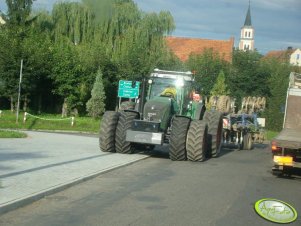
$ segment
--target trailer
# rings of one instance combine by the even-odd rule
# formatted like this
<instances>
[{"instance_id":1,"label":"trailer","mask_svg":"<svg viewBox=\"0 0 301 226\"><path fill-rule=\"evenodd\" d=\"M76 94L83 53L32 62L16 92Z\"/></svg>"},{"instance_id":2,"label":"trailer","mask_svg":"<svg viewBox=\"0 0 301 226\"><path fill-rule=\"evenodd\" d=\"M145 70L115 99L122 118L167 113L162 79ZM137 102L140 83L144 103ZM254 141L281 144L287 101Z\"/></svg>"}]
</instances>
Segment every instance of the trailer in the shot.
<instances>
[{"instance_id":1,"label":"trailer","mask_svg":"<svg viewBox=\"0 0 301 226\"><path fill-rule=\"evenodd\" d=\"M285 114L284 117L283 128L279 135L274 138L271 143L271 146L274 164L272 170L273 174L277 175L282 174L294 174L295 169L301 169L301 74L293 72L290 75L290 80L286 100Z\"/></svg>"}]
</instances>

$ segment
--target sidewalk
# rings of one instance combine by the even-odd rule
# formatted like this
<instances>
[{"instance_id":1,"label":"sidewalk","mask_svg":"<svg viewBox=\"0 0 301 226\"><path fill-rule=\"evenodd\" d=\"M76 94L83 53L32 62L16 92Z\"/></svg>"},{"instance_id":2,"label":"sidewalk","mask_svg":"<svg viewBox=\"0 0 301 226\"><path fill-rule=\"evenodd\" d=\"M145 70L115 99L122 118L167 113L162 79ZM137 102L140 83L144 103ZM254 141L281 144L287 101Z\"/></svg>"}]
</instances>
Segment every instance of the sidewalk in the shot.
<instances>
[{"instance_id":1,"label":"sidewalk","mask_svg":"<svg viewBox=\"0 0 301 226\"><path fill-rule=\"evenodd\" d=\"M126 155L114 153L105 153L100 151L98 145L98 138L92 137L73 135L38 132L26 132L29 138L23 139L0 139L0 214L1 214L25 205L49 195L108 171L147 158L148 156L141 154Z\"/></svg>"}]
</instances>

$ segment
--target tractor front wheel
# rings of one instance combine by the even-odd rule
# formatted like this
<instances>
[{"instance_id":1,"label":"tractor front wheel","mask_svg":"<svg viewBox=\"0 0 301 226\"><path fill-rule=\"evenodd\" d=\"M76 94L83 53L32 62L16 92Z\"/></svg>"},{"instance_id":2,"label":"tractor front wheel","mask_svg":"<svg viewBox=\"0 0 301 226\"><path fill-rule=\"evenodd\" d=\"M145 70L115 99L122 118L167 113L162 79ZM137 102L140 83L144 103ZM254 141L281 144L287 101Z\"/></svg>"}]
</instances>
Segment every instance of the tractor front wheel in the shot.
<instances>
[{"instance_id":1,"label":"tractor front wheel","mask_svg":"<svg viewBox=\"0 0 301 226\"><path fill-rule=\"evenodd\" d=\"M132 150L131 143L126 141L126 131L131 128L131 127L133 120L137 118L138 116L138 114L134 112L127 112L121 111L123 112L120 112L119 120L117 126L115 140L116 152L119 153L123 153L125 154L132 153Z\"/></svg>"},{"instance_id":2,"label":"tractor front wheel","mask_svg":"<svg viewBox=\"0 0 301 226\"><path fill-rule=\"evenodd\" d=\"M106 111L102 118L99 136L99 146L101 151L106 152L115 152L115 134L118 121L119 117L119 113L118 112L110 111Z\"/></svg>"}]
</instances>

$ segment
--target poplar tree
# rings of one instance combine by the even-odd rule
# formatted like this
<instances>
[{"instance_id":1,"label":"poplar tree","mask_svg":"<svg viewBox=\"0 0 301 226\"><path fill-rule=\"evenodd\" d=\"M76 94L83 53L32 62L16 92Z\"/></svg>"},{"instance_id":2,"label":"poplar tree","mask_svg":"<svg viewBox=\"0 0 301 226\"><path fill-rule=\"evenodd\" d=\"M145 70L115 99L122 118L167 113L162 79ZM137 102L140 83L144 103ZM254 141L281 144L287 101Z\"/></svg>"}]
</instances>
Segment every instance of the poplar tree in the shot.
<instances>
[{"instance_id":1,"label":"poplar tree","mask_svg":"<svg viewBox=\"0 0 301 226\"><path fill-rule=\"evenodd\" d=\"M102 75L102 73L100 69L99 68L91 93L91 97L87 103L86 106L88 114L94 118L98 118L103 114L105 110L105 106L104 102L106 98L104 90Z\"/></svg>"},{"instance_id":2,"label":"poplar tree","mask_svg":"<svg viewBox=\"0 0 301 226\"><path fill-rule=\"evenodd\" d=\"M225 95L229 95L230 93L228 89L227 84L225 82L225 75L223 71L224 70L221 70L218 75L215 85L214 84L213 88L210 93L211 93L212 96L218 96Z\"/></svg>"}]
</instances>

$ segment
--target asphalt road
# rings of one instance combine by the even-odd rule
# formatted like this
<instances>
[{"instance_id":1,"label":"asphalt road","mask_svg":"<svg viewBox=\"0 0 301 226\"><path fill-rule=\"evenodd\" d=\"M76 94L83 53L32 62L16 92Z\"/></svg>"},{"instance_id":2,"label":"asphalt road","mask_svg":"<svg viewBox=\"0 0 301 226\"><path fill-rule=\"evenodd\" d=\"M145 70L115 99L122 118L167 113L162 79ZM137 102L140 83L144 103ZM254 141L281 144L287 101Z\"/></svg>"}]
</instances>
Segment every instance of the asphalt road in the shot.
<instances>
[{"instance_id":1,"label":"asphalt road","mask_svg":"<svg viewBox=\"0 0 301 226\"><path fill-rule=\"evenodd\" d=\"M147 225L220 225L224 226L245 225L276 225L259 217L254 210L254 205L257 200L264 198L276 198L293 205L297 211L301 214L301 179L296 177L288 178L279 178L271 175L271 154L266 145L260 145L250 151L236 151L224 149L221 157L201 163L185 162L173 162L168 159L168 154L163 150L154 152L152 157L129 166L117 169L86 182L75 186L64 191L47 197L28 206L0 216L0 225L23 225L27 226L52 225L62 226L67 225ZM300 215L297 220L289 225L301 225Z\"/></svg>"}]
</instances>

